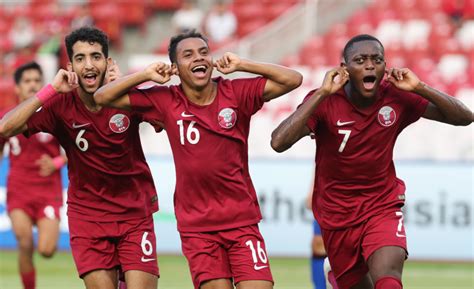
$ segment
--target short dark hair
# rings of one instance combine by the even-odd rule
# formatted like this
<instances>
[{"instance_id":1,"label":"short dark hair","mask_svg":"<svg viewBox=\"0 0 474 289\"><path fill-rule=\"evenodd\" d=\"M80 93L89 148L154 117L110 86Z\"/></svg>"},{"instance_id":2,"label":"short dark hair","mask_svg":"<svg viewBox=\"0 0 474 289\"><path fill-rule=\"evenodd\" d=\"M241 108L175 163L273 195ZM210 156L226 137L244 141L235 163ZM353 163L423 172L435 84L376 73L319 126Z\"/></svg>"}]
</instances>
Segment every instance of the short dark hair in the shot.
<instances>
[{"instance_id":1,"label":"short dark hair","mask_svg":"<svg viewBox=\"0 0 474 289\"><path fill-rule=\"evenodd\" d=\"M16 85L17 83L17 86L20 82L24 72L28 70L36 70L40 73L41 77L43 74L42 70L39 64L35 62L29 62L27 63L22 65L15 70L14 75L14 80Z\"/></svg>"},{"instance_id":2,"label":"short dark hair","mask_svg":"<svg viewBox=\"0 0 474 289\"><path fill-rule=\"evenodd\" d=\"M101 45L103 54L107 59L108 55L108 38L106 34L102 31L94 27L85 26L75 30L65 37L65 42L68 56L70 61L72 61L73 54L73 50L72 48L75 43L79 41L88 42L92 42L97 43Z\"/></svg>"},{"instance_id":3,"label":"short dark hair","mask_svg":"<svg viewBox=\"0 0 474 289\"><path fill-rule=\"evenodd\" d=\"M168 53L171 63L175 63L177 58L176 56L176 52L177 46L182 40L189 38L198 38L202 39L208 46L208 39L200 33L195 30L196 29L191 29L179 34L172 37L168 48Z\"/></svg>"},{"instance_id":4,"label":"short dark hair","mask_svg":"<svg viewBox=\"0 0 474 289\"><path fill-rule=\"evenodd\" d=\"M379 43L382 48L382 52L384 53L384 47L382 43L375 37L367 34L362 34L355 36L348 41L343 50L343 57L346 62L348 61L348 53L349 51L355 43L363 41L375 41Z\"/></svg>"}]
</instances>

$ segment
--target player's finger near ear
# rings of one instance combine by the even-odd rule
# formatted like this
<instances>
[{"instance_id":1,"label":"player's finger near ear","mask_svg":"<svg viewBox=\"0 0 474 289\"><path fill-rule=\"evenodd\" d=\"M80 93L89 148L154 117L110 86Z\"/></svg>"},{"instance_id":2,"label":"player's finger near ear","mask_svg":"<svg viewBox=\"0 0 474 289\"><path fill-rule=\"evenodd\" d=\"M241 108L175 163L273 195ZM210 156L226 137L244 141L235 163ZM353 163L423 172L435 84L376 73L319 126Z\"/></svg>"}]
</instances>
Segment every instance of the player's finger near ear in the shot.
<instances>
[{"instance_id":1,"label":"player's finger near ear","mask_svg":"<svg viewBox=\"0 0 474 289\"><path fill-rule=\"evenodd\" d=\"M399 70L397 70L397 78L399 81L403 80L403 73L401 69Z\"/></svg>"}]
</instances>

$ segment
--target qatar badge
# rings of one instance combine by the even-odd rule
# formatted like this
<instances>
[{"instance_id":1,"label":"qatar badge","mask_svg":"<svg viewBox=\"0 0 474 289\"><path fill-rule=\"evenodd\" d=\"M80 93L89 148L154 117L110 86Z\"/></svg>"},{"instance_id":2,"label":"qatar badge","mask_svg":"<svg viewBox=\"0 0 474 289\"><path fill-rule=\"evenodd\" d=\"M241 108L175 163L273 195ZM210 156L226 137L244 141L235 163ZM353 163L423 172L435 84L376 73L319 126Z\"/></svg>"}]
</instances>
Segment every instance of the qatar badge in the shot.
<instances>
[{"instance_id":1,"label":"qatar badge","mask_svg":"<svg viewBox=\"0 0 474 289\"><path fill-rule=\"evenodd\" d=\"M378 115L378 120L381 125L386 127L390 126L394 124L396 120L396 114L393 108L389 106L384 106L379 110Z\"/></svg>"},{"instance_id":2,"label":"qatar badge","mask_svg":"<svg viewBox=\"0 0 474 289\"><path fill-rule=\"evenodd\" d=\"M129 128L130 122L129 118L126 115L122 114L116 114L112 116L109 121L109 126L112 131L116 133L122 133L126 131Z\"/></svg>"},{"instance_id":3,"label":"qatar badge","mask_svg":"<svg viewBox=\"0 0 474 289\"><path fill-rule=\"evenodd\" d=\"M223 128L228 129L232 128L235 124L237 119L237 115L235 111L231 108L225 108L221 110L218 115L218 121L219 125Z\"/></svg>"}]
</instances>

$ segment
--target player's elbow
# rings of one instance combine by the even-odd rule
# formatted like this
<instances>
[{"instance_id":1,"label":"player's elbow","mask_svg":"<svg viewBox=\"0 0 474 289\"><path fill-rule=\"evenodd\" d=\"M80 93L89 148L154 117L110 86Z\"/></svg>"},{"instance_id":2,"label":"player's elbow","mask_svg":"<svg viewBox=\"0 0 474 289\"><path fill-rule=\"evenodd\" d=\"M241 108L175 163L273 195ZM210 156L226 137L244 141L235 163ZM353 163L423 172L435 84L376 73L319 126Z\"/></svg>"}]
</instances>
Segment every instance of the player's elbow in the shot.
<instances>
[{"instance_id":1,"label":"player's elbow","mask_svg":"<svg viewBox=\"0 0 474 289\"><path fill-rule=\"evenodd\" d=\"M281 136L277 135L279 134L274 132L273 131L271 139L271 143L270 143L273 150L279 153L281 153L288 149L289 148L284 142Z\"/></svg>"},{"instance_id":2,"label":"player's elbow","mask_svg":"<svg viewBox=\"0 0 474 289\"><path fill-rule=\"evenodd\" d=\"M3 138L8 138L14 135L14 131L11 125L10 126L6 120L5 122L2 118L2 120L0 120L0 137Z\"/></svg>"},{"instance_id":3,"label":"player's elbow","mask_svg":"<svg viewBox=\"0 0 474 289\"><path fill-rule=\"evenodd\" d=\"M99 105L106 105L108 103L106 95L102 89L100 89L96 91L93 96L94 98L95 103Z\"/></svg>"},{"instance_id":4,"label":"player's elbow","mask_svg":"<svg viewBox=\"0 0 474 289\"><path fill-rule=\"evenodd\" d=\"M466 113L455 118L450 121L449 123L456 126L466 126L470 125L473 121L473 113L471 112L466 112Z\"/></svg>"},{"instance_id":5,"label":"player's elbow","mask_svg":"<svg viewBox=\"0 0 474 289\"><path fill-rule=\"evenodd\" d=\"M298 88L302 83L303 79L303 77L301 73L294 70L292 72L291 78L290 76L288 80L287 87L291 90Z\"/></svg>"}]
</instances>

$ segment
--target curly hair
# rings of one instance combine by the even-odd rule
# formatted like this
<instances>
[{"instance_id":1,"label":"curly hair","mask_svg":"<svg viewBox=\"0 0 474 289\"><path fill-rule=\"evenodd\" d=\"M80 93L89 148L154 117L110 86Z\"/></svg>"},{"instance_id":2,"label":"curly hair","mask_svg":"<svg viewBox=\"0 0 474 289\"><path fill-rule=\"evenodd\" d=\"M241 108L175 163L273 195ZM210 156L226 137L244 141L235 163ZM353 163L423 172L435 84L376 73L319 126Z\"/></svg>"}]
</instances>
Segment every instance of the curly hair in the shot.
<instances>
[{"instance_id":1,"label":"curly hair","mask_svg":"<svg viewBox=\"0 0 474 289\"><path fill-rule=\"evenodd\" d=\"M198 32L194 29L190 30L188 30L180 34L176 35L171 38L170 43L168 49L168 53L171 63L175 63L177 59L176 53L177 45L183 40L189 38L198 38L202 39L208 46L208 39L200 33Z\"/></svg>"},{"instance_id":2,"label":"curly hair","mask_svg":"<svg viewBox=\"0 0 474 289\"><path fill-rule=\"evenodd\" d=\"M72 47L75 43L79 41L91 43L97 43L101 45L102 51L106 58L108 57L108 38L106 34L102 31L94 27L85 26L75 30L65 37L65 41L68 57L70 61L72 61L73 51Z\"/></svg>"}]
</instances>

